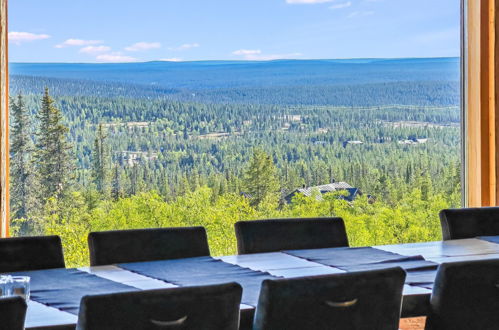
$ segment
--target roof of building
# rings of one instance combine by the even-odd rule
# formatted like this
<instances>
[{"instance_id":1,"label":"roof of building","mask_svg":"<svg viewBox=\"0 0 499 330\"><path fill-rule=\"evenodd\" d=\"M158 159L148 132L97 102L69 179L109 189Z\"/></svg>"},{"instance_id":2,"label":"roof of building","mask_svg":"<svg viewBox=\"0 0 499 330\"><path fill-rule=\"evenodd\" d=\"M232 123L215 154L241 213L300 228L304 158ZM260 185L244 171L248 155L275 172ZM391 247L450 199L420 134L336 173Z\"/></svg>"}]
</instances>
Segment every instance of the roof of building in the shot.
<instances>
[{"instance_id":1,"label":"roof of building","mask_svg":"<svg viewBox=\"0 0 499 330\"><path fill-rule=\"evenodd\" d=\"M355 188L345 182L335 182L330 184L308 187L296 189L290 193L284 199L289 203L296 194L300 193L308 197L310 197L314 191L318 191L320 193L314 197L319 201L323 199L322 195L328 193L338 191L346 191L349 195L337 197L349 201L353 201L357 196L362 194L358 188Z\"/></svg>"},{"instance_id":2,"label":"roof of building","mask_svg":"<svg viewBox=\"0 0 499 330\"><path fill-rule=\"evenodd\" d=\"M306 196L311 196L313 191L319 191L321 194L329 192L333 192L339 190L344 190L349 188L353 188L352 186L345 182L336 182L328 184L316 186L301 188L295 190L294 192L299 192L305 195Z\"/></svg>"}]
</instances>

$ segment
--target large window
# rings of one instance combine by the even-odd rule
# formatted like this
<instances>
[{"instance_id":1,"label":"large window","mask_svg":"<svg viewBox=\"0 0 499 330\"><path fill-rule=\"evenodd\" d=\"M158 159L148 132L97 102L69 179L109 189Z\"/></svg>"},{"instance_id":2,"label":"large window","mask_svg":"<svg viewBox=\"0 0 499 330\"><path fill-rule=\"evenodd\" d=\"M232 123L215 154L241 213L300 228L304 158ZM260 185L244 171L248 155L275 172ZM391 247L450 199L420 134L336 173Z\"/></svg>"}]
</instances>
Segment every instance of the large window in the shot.
<instances>
[{"instance_id":1,"label":"large window","mask_svg":"<svg viewBox=\"0 0 499 330\"><path fill-rule=\"evenodd\" d=\"M89 231L143 227L204 225L207 229L213 254L235 253L233 226L235 221L274 217L343 216L352 246L440 239L438 211L461 205L460 82L460 3L456 0L435 1L311 0L208 1L192 0L135 2L131 1L53 1L49 4L22 0L10 3L11 187L11 230L14 235L57 234L62 236L69 264L87 264L86 236Z\"/></svg>"}]
</instances>

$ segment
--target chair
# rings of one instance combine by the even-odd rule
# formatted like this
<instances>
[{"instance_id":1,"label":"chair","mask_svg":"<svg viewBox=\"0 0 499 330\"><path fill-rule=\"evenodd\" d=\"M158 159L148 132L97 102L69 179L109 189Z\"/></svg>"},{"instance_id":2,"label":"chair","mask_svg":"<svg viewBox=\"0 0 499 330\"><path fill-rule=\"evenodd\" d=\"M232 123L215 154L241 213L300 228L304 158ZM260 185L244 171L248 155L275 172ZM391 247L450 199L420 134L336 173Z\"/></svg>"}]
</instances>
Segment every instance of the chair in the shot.
<instances>
[{"instance_id":1,"label":"chair","mask_svg":"<svg viewBox=\"0 0 499 330\"><path fill-rule=\"evenodd\" d=\"M426 329L437 330L463 330L475 329L486 330L499 328L499 259L494 260L482 260L440 264L438 269L430 303L431 311L426 323Z\"/></svg>"},{"instance_id":2,"label":"chair","mask_svg":"<svg viewBox=\"0 0 499 330\"><path fill-rule=\"evenodd\" d=\"M219 285L177 288L119 293L83 297L81 301L77 330L106 330L110 329L131 330L162 329L177 329L188 330L192 329L217 330L237 330L239 325L239 306L241 301L242 289L238 283L228 283Z\"/></svg>"},{"instance_id":3,"label":"chair","mask_svg":"<svg viewBox=\"0 0 499 330\"><path fill-rule=\"evenodd\" d=\"M8 238L0 239L0 273L23 271L57 268L64 268L65 265L62 246L60 237L56 236L41 236L37 237L26 237Z\"/></svg>"},{"instance_id":4,"label":"chair","mask_svg":"<svg viewBox=\"0 0 499 330\"><path fill-rule=\"evenodd\" d=\"M289 279L265 280L262 285L254 322L254 330L272 330L276 329L297 330L309 329L320 330L385 330L398 329L401 307L402 291L406 274L403 269L398 267L379 270Z\"/></svg>"},{"instance_id":5,"label":"chair","mask_svg":"<svg viewBox=\"0 0 499 330\"><path fill-rule=\"evenodd\" d=\"M92 266L105 265L119 263L149 261L168 259L186 258L210 255L206 232L203 227L185 227L183 228L169 228L143 229L91 232L88 237L88 241L90 253L90 262Z\"/></svg>"},{"instance_id":6,"label":"chair","mask_svg":"<svg viewBox=\"0 0 499 330\"><path fill-rule=\"evenodd\" d=\"M0 298L0 330L24 330L24 326L27 307L26 303L24 299L16 296L17 297L12 297Z\"/></svg>"},{"instance_id":7,"label":"chair","mask_svg":"<svg viewBox=\"0 0 499 330\"><path fill-rule=\"evenodd\" d=\"M450 209L442 210L439 214L441 223L443 239L445 240L469 238L480 236L494 236L499 235L499 207L483 207L481 208L472 208Z\"/></svg>"},{"instance_id":8,"label":"chair","mask_svg":"<svg viewBox=\"0 0 499 330\"><path fill-rule=\"evenodd\" d=\"M237 240L238 254L245 254L271 252L286 250L340 247L346 247L349 245L344 223L342 218L297 218L293 219L274 219L264 220L242 221L235 223L235 229Z\"/></svg>"}]
</instances>

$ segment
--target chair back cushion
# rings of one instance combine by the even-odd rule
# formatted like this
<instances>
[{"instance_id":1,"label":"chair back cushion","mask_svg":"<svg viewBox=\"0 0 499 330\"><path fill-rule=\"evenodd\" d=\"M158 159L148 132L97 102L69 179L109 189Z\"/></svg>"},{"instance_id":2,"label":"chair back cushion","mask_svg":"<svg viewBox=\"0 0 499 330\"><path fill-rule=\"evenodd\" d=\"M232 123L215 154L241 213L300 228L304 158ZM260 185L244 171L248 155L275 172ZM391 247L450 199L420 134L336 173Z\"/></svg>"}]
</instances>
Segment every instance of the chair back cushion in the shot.
<instances>
[{"instance_id":1,"label":"chair back cushion","mask_svg":"<svg viewBox=\"0 0 499 330\"><path fill-rule=\"evenodd\" d=\"M90 262L92 266L120 263L160 260L206 256L210 255L206 232L203 227L184 227L182 228L164 228L123 230L96 232L89 233L88 239L90 254Z\"/></svg>"},{"instance_id":2,"label":"chair back cushion","mask_svg":"<svg viewBox=\"0 0 499 330\"><path fill-rule=\"evenodd\" d=\"M237 330L239 325L239 308L242 292L241 286L236 283L229 283L220 285L178 288L132 292L95 296L82 297L77 328L79 330L104 330L115 329L126 330L173 329L192 330L196 329L213 330Z\"/></svg>"},{"instance_id":3,"label":"chair back cushion","mask_svg":"<svg viewBox=\"0 0 499 330\"><path fill-rule=\"evenodd\" d=\"M8 297L4 298L0 298L0 330L24 330L24 326L27 306L23 298L19 297Z\"/></svg>"},{"instance_id":4,"label":"chair back cushion","mask_svg":"<svg viewBox=\"0 0 499 330\"><path fill-rule=\"evenodd\" d=\"M480 260L463 262L441 264L438 269L431 299L431 313L427 321L427 329L455 330L474 329L499 329L499 260Z\"/></svg>"},{"instance_id":5,"label":"chair back cushion","mask_svg":"<svg viewBox=\"0 0 499 330\"><path fill-rule=\"evenodd\" d=\"M348 246L348 241L344 223L342 218L298 218L294 219L274 219L262 220L242 221L235 223L235 228L237 240L238 252L240 254L271 252L286 250L323 248L338 247L344 247Z\"/></svg>"},{"instance_id":6,"label":"chair back cushion","mask_svg":"<svg viewBox=\"0 0 499 330\"><path fill-rule=\"evenodd\" d=\"M274 329L301 330L305 329L324 330L336 329L341 330L398 330L405 273L402 269L397 267L380 270L291 279L267 280L263 282L255 317L254 330L269 330Z\"/></svg>"},{"instance_id":7,"label":"chair back cushion","mask_svg":"<svg viewBox=\"0 0 499 330\"><path fill-rule=\"evenodd\" d=\"M455 239L472 238L478 236L494 236L499 235L499 207L484 207L480 208L445 209L439 213L441 223L443 239L446 240Z\"/></svg>"},{"instance_id":8,"label":"chair back cushion","mask_svg":"<svg viewBox=\"0 0 499 330\"><path fill-rule=\"evenodd\" d=\"M40 236L38 237L26 237L6 238L0 239L0 273L35 270L57 268L64 268L65 266L61 239L57 236Z\"/></svg>"}]
</instances>

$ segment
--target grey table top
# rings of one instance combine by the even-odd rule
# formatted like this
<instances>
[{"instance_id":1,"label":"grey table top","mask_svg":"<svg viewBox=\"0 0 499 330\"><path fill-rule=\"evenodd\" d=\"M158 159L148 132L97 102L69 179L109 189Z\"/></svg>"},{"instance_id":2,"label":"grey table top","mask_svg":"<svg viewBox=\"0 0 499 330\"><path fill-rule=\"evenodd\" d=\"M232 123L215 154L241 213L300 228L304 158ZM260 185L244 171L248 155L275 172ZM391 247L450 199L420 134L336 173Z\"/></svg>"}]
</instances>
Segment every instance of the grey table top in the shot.
<instances>
[{"instance_id":1,"label":"grey table top","mask_svg":"<svg viewBox=\"0 0 499 330\"><path fill-rule=\"evenodd\" d=\"M487 259L499 258L499 245L478 239L465 239L460 240L375 246L379 249L408 256L421 255L427 260L439 263L468 260ZM275 276L287 278L340 273L345 271L336 268L327 266L283 253L275 252L258 254L227 256L217 257L222 261L255 270L267 272ZM176 285L131 272L112 265L111 266L83 267L79 269L113 281L129 285L142 290L177 287ZM30 300L28 307L26 322L26 328L32 328L76 324L77 316ZM414 307L428 301L431 290L420 287L404 285L404 303L411 309L416 309L412 314L424 313L424 309ZM251 309L254 307L242 304L241 309Z\"/></svg>"}]
</instances>

